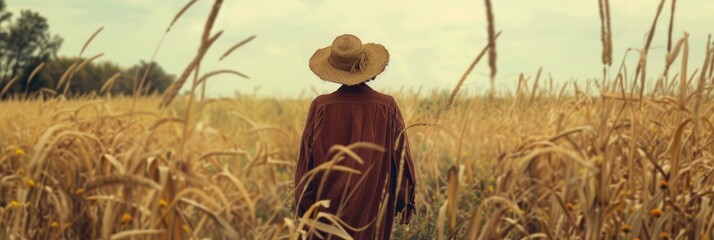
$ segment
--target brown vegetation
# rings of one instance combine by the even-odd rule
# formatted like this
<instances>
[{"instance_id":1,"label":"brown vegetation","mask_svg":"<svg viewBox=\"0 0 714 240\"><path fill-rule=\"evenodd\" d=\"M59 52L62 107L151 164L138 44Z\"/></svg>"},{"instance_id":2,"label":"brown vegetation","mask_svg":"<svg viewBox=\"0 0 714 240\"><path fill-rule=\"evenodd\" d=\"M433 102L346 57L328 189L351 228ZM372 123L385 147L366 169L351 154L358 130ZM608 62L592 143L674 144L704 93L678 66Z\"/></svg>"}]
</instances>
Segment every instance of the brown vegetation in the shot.
<instances>
[{"instance_id":1,"label":"brown vegetation","mask_svg":"<svg viewBox=\"0 0 714 240\"><path fill-rule=\"evenodd\" d=\"M422 98L413 92L394 92L407 123L416 168L418 212L410 226L399 226L393 235L397 239L512 239L535 238L558 239L705 239L713 235L714 137L714 115L712 66L714 50L708 48L702 70L687 75L688 38L686 33L666 58L666 69L651 83L644 81L646 69L641 61L635 78L628 78L622 65L614 77L587 82L584 90L576 81L559 87L539 88L540 70L531 85L523 74L514 93L500 92L492 98L470 97L457 98L460 82L450 95L436 93ZM332 221L332 225L304 218L294 222L292 195L292 179L301 133L309 100L268 99L246 96L228 99L197 100L197 87L217 73L245 76L229 69L197 75L200 59L221 33L211 34L211 27L221 3L217 1L207 21L198 55L166 95L143 98L89 96L70 100L60 97L12 97L0 106L0 238L61 239L192 239L209 238L240 239L298 239L303 225L343 235L339 220L328 214L317 215ZM603 18L603 47L610 48L609 19ZM178 90L194 74L189 96L178 96ZM667 71L681 54L679 73L670 79ZM610 49L603 52L603 64L610 65ZM350 147L334 147L345 154L350 154ZM351 171L346 169L324 167L318 170ZM190 1L172 23L196 1ZM493 35L488 46L492 46L498 34ZM253 37L235 45L242 46Z\"/></svg>"}]
</instances>

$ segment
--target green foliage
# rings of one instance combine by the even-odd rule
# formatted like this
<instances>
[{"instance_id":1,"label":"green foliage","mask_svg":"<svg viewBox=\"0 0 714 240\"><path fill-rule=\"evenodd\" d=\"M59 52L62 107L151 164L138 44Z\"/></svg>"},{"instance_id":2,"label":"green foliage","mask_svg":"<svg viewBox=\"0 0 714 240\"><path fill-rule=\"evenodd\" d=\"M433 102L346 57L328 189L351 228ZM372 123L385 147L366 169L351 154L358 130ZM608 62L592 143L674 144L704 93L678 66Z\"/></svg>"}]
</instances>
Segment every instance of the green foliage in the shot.
<instances>
[{"instance_id":1,"label":"green foliage","mask_svg":"<svg viewBox=\"0 0 714 240\"><path fill-rule=\"evenodd\" d=\"M2 98L17 94L34 93L45 89L61 94L65 93L65 86L57 86L64 75L68 74L63 84L69 83L66 93L71 96L84 95L92 93L108 93L115 95L132 95L142 83L141 94L161 93L172 83L174 76L167 73L157 64L142 61L137 65L124 69L114 63L106 62L99 63L91 62L72 72L66 72L73 65L79 65L87 59L60 57L56 56L63 40L58 36L51 36L49 32L49 25L46 19L37 13L27 10L22 10L18 18L13 20L13 13L6 11L6 0L0 0L0 91L10 84L5 95L0 96ZM105 83L116 74L120 75L108 85L107 92L101 91ZM34 70L42 63L46 64L30 79Z\"/></svg>"},{"instance_id":2,"label":"green foliage","mask_svg":"<svg viewBox=\"0 0 714 240\"><path fill-rule=\"evenodd\" d=\"M129 68L125 69L113 63L109 62L90 63L83 67L78 71L74 72L68 80L70 84L68 90L68 95L85 95L93 92L99 94L105 93L100 91L107 81L111 79L116 73L120 76L110 84L107 92L113 95L132 95L149 66L150 68L142 88L142 94L161 93L170 85L175 77L167 73L156 63L148 63L142 60L140 63ZM69 68L75 63L80 64L87 59L60 57L47 63L30 82L29 91L32 92L38 91L42 88L55 89L59 92L64 91L64 86L60 87L57 86L58 82Z\"/></svg>"},{"instance_id":3,"label":"green foliage","mask_svg":"<svg viewBox=\"0 0 714 240\"><path fill-rule=\"evenodd\" d=\"M140 63L130 68L125 72L128 74L135 74L131 76L138 76L137 81L140 81L148 69L149 71L146 77L144 84L142 86L142 93L146 94L157 93L163 93L171 84L175 78L175 76L171 74L166 73L156 62L149 63L142 60Z\"/></svg>"},{"instance_id":4,"label":"green foliage","mask_svg":"<svg viewBox=\"0 0 714 240\"><path fill-rule=\"evenodd\" d=\"M12 14L6 10L6 5L4 0L0 0L0 86L4 86L14 77L22 78L28 68L33 68L42 62L46 61L54 57L62 44L62 40L58 35L52 36L49 32L49 25L46 19L37 13L29 10L22 10L19 17L13 21ZM10 90L12 91L21 91L24 87L21 83Z\"/></svg>"}]
</instances>

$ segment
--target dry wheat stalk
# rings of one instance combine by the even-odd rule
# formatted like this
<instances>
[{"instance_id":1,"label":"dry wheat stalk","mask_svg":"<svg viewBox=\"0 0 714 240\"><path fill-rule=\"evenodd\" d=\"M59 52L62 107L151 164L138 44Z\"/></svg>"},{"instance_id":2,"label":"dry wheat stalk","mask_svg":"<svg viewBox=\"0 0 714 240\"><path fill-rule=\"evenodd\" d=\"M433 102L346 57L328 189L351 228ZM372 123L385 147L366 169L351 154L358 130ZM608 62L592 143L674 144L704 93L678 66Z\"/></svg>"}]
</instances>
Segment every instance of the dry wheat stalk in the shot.
<instances>
[{"instance_id":1,"label":"dry wheat stalk","mask_svg":"<svg viewBox=\"0 0 714 240\"><path fill-rule=\"evenodd\" d=\"M680 108L684 109L686 105L686 98L688 85L687 82L687 65L689 48L688 45L688 33L685 32L684 36L683 47L682 59L681 63L680 78L679 101Z\"/></svg>"},{"instance_id":2,"label":"dry wheat stalk","mask_svg":"<svg viewBox=\"0 0 714 240\"><path fill-rule=\"evenodd\" d=\"M536 76L532 90L529 100L529 103L532 104L535 98L538 85L542 70L542 66L538 71L536 75Z\"/></svg>"},{"instance_id":3,"label":"dry wheat stalk","mask_svg":"<svg viewBox=\"0 0 714 240\"><path fill-rule=\"evenodd\" d=\"M225 57L229 56L232 52L244 45L253 40L253 39L257 36L253 35L236 44L227 50L219 59L219 61L222 61Z\"/></svg>"},{"instance_id":4,"label":"dry wheat stalk","mask_svg":"<svg viewBox=\"0 0 714 240\"><path fill-rule=\"evenodd\" d=\"M671 65L676 59L679 54L682 45L687 39L688 35L689 34L685 32L683 37L677 42L673 50L669 52L666 56L666 62L664 71L663 76L664 74L665 78L668 76L668 71Z\"/></svg>"},{"instance_id":5,"label":"dry wheat stalk","mask_svg":"<svg viewBox=\"0 0 714 240\"><path fill-rule=\"evenodd\" d=\"M107 93L108 90L110 93L115 81L121 77L121 73L116 73L113 75L108 79L105 82L101 87L100 89L100 93L103 94Z\"/></svg>"},{"instance_id":6,"label":"dry wheat stalk","mask_svg":"<svg viewBox=\"0 0 714 240\"><path fill-rule=\"evenodd\" d=\"M142 91L147 77L153 66L155 58L167 35L173 26L180 18L197 0L190 0L174 17L172 21L167 28L156 47L150 59L149 64L137 86L135 86L134 93L134 100L132 108L133 110L136 106L136 102L138 101L138 97Z\"/></svg>"},{"instance_id":7,"label":"dry wheat stalk","mask_svg":"<svg viewBox=\"0 0 714 240\"><path fill-rule=\"evenodd\" d=\"M190 0L174 17L170 24L169 25L166 30L166 32L169 32L172 27L180 18L193 4L197 2L197 0Z\"/></svg>"},{"instance_id":8,"label":"dry wheat stalk","mask_svg":"<svg viewBox=\"0 0 714 240\"><path fill-rule=\"evenodd\" d=\"M203 49L203 51L200 51L198 55L196 55L191 63L185 68L183 73L169 86L164 94L161 102L159 106L160 108L164 108L168 106L174 99L178 94L178 93L188 78L192 71L193 72L205 54L207 49ZM207 43L210 47L220 34L215 37Z\"/></svg>"},{"instance_id":9,"label":"dry wheat stalk","mask_svg":"<svg viewBox=\"0 0 714 240\"><path fill-rule=\"evenodd\" d=\"M204 26L204 30L202 35L201 38L201 46L206 47L210 37L210 34L220 9L222 5L223 0L214 0L214 4L212 6L211 12L209 13L208 18Z\"/></svg>"},{"instance_id":10,"label":"dry wheat stalk","mask_svg":"<svg viewBox=\"0 0 714 240\"><path fill-rule=\"evenodd\" d=\"M608 66L612 64L611 37L610 26L609 3L607 0L598 0L599 12L600 19L601 23L601 41L603 46L602 57L601 55L603 65L608 65Z\"/></svg>"},{"instance_id":11,"label":"dry wheat stalk","mask_svg":"<svg viewBox=\"0 0 714 240\"><path fill-rule=\"evenodd\" d=\"M636 70L635 77L635 83L640 75L641 76L640 81L640 96L644 95L644 91L646 79L646 57L648 54L651 43L655 33L657 22L662 11L665 0L661 0L658 6L656 14L652 24L648 32L648 33L645 45L641 52L641 60ZM633 85L633 91L634 89L634 83Z\"/></svg>"},{"instance_id":12,"label":"dry wheat stalk","mask_svg":"<svg viewBox=\"0 0 714 240\"><path fill-rule=\"evenodd\" d=\"M477 56L468 68L464 73L459 81L452 91L447 104L446 106L447 110L453 103L457 94L462 86L466 78L472 71L476 65L481 59L485 54L487 50L489 50L491 47L490 41L482 50ZM500 37L501 32L498 32L495 37L497 39L499 35Z\"/></svg>"},{"instance_id":13,"label":"dry wheat stalk","mask_svg":"<svg viewBox=\"0 0 714 240\"><path fill-rule=\"evenodd\" d=\"M671 50L672 44L672 40L673 24L675 13L676 0L672 0L670 15L670 19L669 23L668 34L667 51L670 52Z\"/></svg>"},{"instance_id":14,"label":"dry wheat stalk","mask_svg":"<svg viewBox=\"0 0 714 240\"><path fill-rule=\"evenodd\" d=\"M27 86L28 86L26 90L26 95L28 90L32 80L33 80L35 75L45 66L45 62L42 62L32 71L27 80Z\"/></svg>"},{"instance_id":15,"label":"dry wheat stalk","mask_svg":"<svg viewBox=\"0 0 714 240\"><path fill-rule=\"evenodd\" d=\"M233 70L219 70L215 71L207 73L200 78L196 83L196 85L199 85L206 82L208 79L214 76L222 74L230 74L238 76L244 78L249 79L249 77L237 71Z\"/></svg>"},{"instance_id":16,"label":"dry wheat stalk","mask_svg":"<svg viewBox=\"0 0 714 240\"><path fill-rule=\"evenodd\" d=\"M612 43L612 37L611 22L610 11L609 0L604 0L605 11L607 28L606 31L607 35L606 40L607 40L606 49L606 53L608 66L612 64L612 48L613 50Z\"/></svg>"},{"instance_id":17,"label":"dry wheat stalk","mask_svg":"<svg viewBox=\"0 0 714 240\"><path fill-rule=\"evenodd\" d=\"M98 34L102 31L104 27L103 26L101 27L95 31L85 43L82 48L79 54L80 58L88 46Z\"/></svg>"},{"instance_id":18,"label":"dry wheat stalk","mask_svg":"<svg viewBox=\"0 0 714 240\"><path fill-rule=\"evenodd\" d=\"M78 72L84 68L87 65L98 58L102 57L104 54L103 52L92 57L87 59L82 62L73 70L73 74Z\"/></svg>"},{"instance_id":19,"label":"dry wheat stalk","mask_svg":"<svg viewBox=\"0 0 714 240\"><path fill-rule=\"evenodd\" d=\"M195 74L198 75L198 67L205 54L218 37L220 37L223 31L220 31L209 38L210 33L219 11L222 4L222 0L215 0L215 1L207 19L204 28L198 54L186 68L179 78L171 85L169 87L163 96L164 96L159 106L161 108L167 107L173 100L182 86L186 81L191 73L196 69ZM189 102L189 111L191 108L195 87L191 90ZM196 75L194 82L198 80Z\"/></svg>"},{"instance_id":20,"label":"dry wheat stalk","mask_svg":"<svg viewBox=\"0 0 714 240\"><path fill-rule=\"evenodd\" d=\"M224 58L228 56L235 50L245 44L249 42L255 38L255 35L252 36L238 43L232 47L228 50L220 57L219 62L223 60ZM202 102L205 98L205 94L207 82L203 82L201 85L201 100Z\"/></svg>"},{"instance_id":21,"label":"dry wheat stalk","mask_svg":"<svg viewBox=\"0 0 714 240\"><path fill-rule=\"evenodd\" d=\"M491 88L492 94L495 89L494 82L497 71L496 64L496 60L497 56L496 51L496 36L494 28L494 20L492 7L491 0L485 0L486 12L487 19L488 25L487 29L489 42L489 66L491 70L490 74L491 84Z\"/></svg>"},{"instance_id":22,"label":"dry wheat stalk","mask_svg":"<svg viewBox=\"0 0 714 240\"><path fill-rule=\"evenodd\" d=\"M77 63L73 63L63 74L55 87L56 90L58 90L62 87L69 76L74 70L77 66Z\"/></svg>"},{"instance_id":23,"label":"dry wheat stalk","mask_svg":"<svg viewBox=\"0 0 714 240\"><path fill-rule=\"evenodd\" d=\"M714 75L713 77L714 71L714 60L713 60L710 62L709 71L708 75L711 80L711 85L714 85ZM714 42L712 43L708 43L710 44L709 46L710 48L714 48ZM710 59L714 59L714 52L713 52L710 57Z\"/></svg>"},{"instance_id":24,"label":"dry wheat stalk","mask_svg":"<svg viewBox=\"0 0 714 240\"><path fill-rule=\"evenodd\" d=\"M452 233L456 227L456 219L458 204L458 197L459 199L458 192L459 185L458 176L458 171L456 167L452 165L448 172L449 182L447 190L447 200L446 204L447 208L447 213L449 221L449 229Z\"/></svg>"},{"instance_id":25,"label":"dry wheat stalk","mask_svg":"<svg viewBox=\"0 0 714 240\"><path fill-rule=\"evenodd\" d=\"M18 80L19 76L16 76L14 77L8 81L8 82L5 86L0 93L0 97L3 97L5 94L14 83L14 82Z\"/></svg>"}]
</instances>

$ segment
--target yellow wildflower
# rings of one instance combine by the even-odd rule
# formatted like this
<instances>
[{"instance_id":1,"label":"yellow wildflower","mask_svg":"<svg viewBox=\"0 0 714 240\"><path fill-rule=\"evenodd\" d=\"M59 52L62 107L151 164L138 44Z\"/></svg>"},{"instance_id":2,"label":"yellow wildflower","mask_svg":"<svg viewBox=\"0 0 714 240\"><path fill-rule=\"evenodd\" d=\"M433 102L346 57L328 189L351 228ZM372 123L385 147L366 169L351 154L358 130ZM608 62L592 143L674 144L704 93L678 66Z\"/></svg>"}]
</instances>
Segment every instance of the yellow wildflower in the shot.
<instances>
[{"instance_id":1,"label":"yellow wildflower","mask_svg":"<svg viewBox=\"0 0 714 240\"><path fill-rule=\"evenodd\" d=\"M509 208L508 211L510 213L512 213L520 215L524 215L525 213L526 212L519 208Z\"/></svg>"},{"instance_id":2,"label":"yellow wildflower","mask_svg":"<svg viewBox=\"0 0 714 240\"><path fill-rule=\"evenodd\" d=\"M53 221L50 225L51 228L55 228L59 227L59 223L55 221Z\"/></svg>"},{"instance_id":3,"label":"yellow wildflower","mask_svg":"<svg viewBox=\"0 0 714 240\"><path fill-rule=\"evenodd\" d=\"M26 152L21 148L16 148L14 152L16 156L22 156L26 155Z\"/></svg>"},{"instance_id":4,"label":"yellow wildflower","mask_svg":"<svg viewBox=\"0 0 714 240\"><path fill-rule=\"evenodd\" d=\"M661 239L669 239L669 234L666 232L661 232L659 235Z\"/></svg>"},{"instance_id":5,"label":"yellow wildflower","mask_svg":"<svg viewBox=\"0 0 714 240\"><path fill-rule=\"evenodd\" d=\"M10 202L12 203L10 203L12 207L16 208L20 208L21 206L21 205L18 201L14 200L12 201Z\"/></svg>"},{"instance_id":6,"label":"yellow wildflower","mask_svg":"<svg viewBox=\"0 0 714 240\"><path fill-rule=\"evenodd\" d=\"M133 218L131 214L127 213L124 213L121 217L121 223L123 224L127 224L131 222Z\"/></svg>"},{"instance_id":7,"label":"yellow wildflower","mask_svg":"<svg viewBox=\"0 0 714 240\"><path fill-rule=\"evenodd\" d=\"M627 233L629 233L631 230L630 226L627 224L622 224L621 228L622 232Z\"/></svg>"},{"instance_id":8,"label":"yellow wildflower","mask_svg":"<svg viewBox=\"0 0 714 240\"><path fill-rule=\"evenodd\" d=\"M28 186L33 188L38 186L37 185L36 183L33 179L29 178L25 178L24 181Z\"/></svg>"},{"instance_id":9,"label":"yellow wildflower","mask_svg":"<svg viewBox=\"0 0 714 240\"><path fill-rule=\"evenodd\" d=\"M650 215L654 216L655 217L660 217L663 213L664 212L660 209L656 208L650 211Z\"/></svg>"},{"instance_id":10,"label":"yellow wildflower","mask_svg":"<svg viewBox=\"0 0 714 240\"><path fill-rule=\"evenodd\" d=\"M159 205L164 208L168 206L168 202L164 199L162 197L159 201Z\"/></svg>"},{"instance_id":11,"label":"yellow wildflower","mask_svg":"<svg viewBox=\"0 0 714 240\"><path fill-rule=\"evenodd\" d=\"M659 185L660 189L664 190L668 189L668 182L665 180L661 180L659 183Z\"/></svg>"},{"instance_id":12,"label":"yellow wildflower","mask_svg":"<svg viewBox=\"0 0 714 240\"><path fill-rule=\"evenodd\" d=\"M526 212L521 209L508 208L507 211L509 213L521 215L524 215L525 213Z\"/></svg>"},{"instance_id":13,"label":"yellow wildflower","mask_svg":"<svg viewBox=\"0 0 714 240\"><path fill-rule=\"evenodd\" d=\"M186 224L185 223L182 227L183 230L188 233L189 231L190 233L190 227Z\"/></svg>"}]
</instances>

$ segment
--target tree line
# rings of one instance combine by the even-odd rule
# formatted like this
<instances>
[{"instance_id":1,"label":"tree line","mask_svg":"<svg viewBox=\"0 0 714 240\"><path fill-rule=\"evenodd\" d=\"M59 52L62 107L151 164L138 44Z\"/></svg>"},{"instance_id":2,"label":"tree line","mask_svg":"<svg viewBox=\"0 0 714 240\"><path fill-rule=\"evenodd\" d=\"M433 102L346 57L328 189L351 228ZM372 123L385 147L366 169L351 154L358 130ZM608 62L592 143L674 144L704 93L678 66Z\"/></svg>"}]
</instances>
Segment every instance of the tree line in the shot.
<instances>
[{"instance_id":1,"label":"tree line","mask_svg":"<svg viewBox=\"0 0 714 240\"><path fill-rule=\"evenodd\" d=\"M51 94L65 94L69 96L85 95L90 93L101 94L124 95L133 94L141 79L146 75L141 94L162 93L173 81L175 76L166 72L155 62L149 62L141 61L137 64L126 68L110 62L99 62L93 61L79 68L75 68L87 60L82 58L56 56L63 42L62 37L49 33L49 24L46 18L37 13L30 10L21 10L18 17L14 17L12 12L8 12L5 0L0 0L0 100L16 94L31 94L39 92L45 92Z\"/></svg>"}]
</instances>

